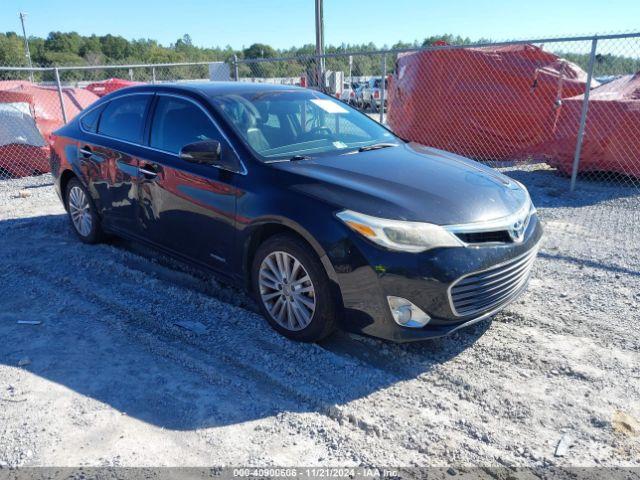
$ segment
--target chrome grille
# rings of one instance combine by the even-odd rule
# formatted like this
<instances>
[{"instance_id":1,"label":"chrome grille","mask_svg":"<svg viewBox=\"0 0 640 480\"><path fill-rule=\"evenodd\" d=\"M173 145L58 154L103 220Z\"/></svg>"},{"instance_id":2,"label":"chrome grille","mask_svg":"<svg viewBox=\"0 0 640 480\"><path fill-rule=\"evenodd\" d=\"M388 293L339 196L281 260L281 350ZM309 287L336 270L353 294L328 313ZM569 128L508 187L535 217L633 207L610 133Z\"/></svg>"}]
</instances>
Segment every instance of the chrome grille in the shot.
<instances>
[{"instance_id":1,"label":"chrome grille","mask_svg":"<svg viewBox=\"0 0 640 480\"><path fill-rule=\"evenodd\" d=\"M532 266L539 248L535 247L524 254L509 261L482 271L463 276L455 282L449 289L449 296L452 310L455 315L463 317L486 312L493 310L513 300L526 286Z\"/></svg>"}]
</instances>

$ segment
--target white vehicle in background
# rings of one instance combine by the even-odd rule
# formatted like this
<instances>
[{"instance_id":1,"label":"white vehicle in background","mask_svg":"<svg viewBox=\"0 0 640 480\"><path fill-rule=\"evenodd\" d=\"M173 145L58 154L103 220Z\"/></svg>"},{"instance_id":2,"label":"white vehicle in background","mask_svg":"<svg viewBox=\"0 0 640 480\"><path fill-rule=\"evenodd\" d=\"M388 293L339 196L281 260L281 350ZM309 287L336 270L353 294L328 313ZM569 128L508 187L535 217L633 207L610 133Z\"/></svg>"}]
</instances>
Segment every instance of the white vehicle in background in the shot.
<instances>
[{"instance_id":1,"label":"white vehicle in background","mask_svg":"<svg viewBox=\"0 0 640 480\"><path fill-rule=\"evenodd\" d=\"M342 90L339 97L340 100L353 106L357 106L356 97L356 89L358 85L357 83L348 84L348 82L344 82Z\"/></svg>"},{"instance_id":2,"label":"white vehicle in background","mask_svg":"<svg viewBox=\"0 0 640 480\"><path fill-rule=\"evenodd\" d=\"M366 110L370 108L376 111L379 111L382 99L382 79L378 77L369 79L362 90L361 107ZM387 83L385 78L384 89L385 87L385 95L384 104L386 109L387 103Z\"/></svg>"},{"instance_id":3,"label":"white vehicle in background","mask_svg":"<svg viewBox=\"0 0 640 480\"><path fill-rule=\"evenodd\" d=\"M355 89L355 106L360 109L362 109L364 104L363 98L365 87L366 89L366 83L362 84L358 84L358 85Z\"/></svg>"}]
</instances>

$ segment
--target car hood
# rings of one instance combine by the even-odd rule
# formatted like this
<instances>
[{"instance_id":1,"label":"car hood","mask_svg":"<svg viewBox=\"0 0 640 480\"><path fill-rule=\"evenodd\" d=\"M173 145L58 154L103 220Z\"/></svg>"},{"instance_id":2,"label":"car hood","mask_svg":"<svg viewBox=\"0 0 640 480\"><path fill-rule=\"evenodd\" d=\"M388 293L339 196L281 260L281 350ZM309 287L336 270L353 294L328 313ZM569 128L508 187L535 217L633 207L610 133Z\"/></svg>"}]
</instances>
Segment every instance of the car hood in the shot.
<instances>
[{"instance_id":1,"label":"car hood","mask_svg":"<svg viewBox=\"0 0 640 480\"><path fill-rule=\"evenodd\" d=\"M294 175L290 188L330 203L341 209L349 209L377 217L426 222L443 225L478 222L498 219L514 213L523 207L528 200L528 193L521 185L508 177L490 168L455 154L411 143L384 149L305 160L270 164L276 169L287 171Z\"/></svg>"}]
</instances>

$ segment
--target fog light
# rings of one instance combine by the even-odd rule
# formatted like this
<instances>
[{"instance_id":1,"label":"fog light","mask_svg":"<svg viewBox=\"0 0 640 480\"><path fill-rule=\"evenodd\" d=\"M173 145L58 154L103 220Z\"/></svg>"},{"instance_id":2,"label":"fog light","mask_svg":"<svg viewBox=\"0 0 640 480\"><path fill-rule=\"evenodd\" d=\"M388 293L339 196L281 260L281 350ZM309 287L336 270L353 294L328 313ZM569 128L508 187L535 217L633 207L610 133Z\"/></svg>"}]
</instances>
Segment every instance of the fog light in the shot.
<instances>
[{"instance_id":1,"label":"fog light","mask_svg":"<svg viewBox=\"0 0 640 480\"><path fill-rule=\"evenodd\" d=\"M389 296L387 298L390 309L395 322L401 326L415 328L421 328L429 322L430 318L427 314L408 300L401 297Z\"/></svg>"}]
</instances>

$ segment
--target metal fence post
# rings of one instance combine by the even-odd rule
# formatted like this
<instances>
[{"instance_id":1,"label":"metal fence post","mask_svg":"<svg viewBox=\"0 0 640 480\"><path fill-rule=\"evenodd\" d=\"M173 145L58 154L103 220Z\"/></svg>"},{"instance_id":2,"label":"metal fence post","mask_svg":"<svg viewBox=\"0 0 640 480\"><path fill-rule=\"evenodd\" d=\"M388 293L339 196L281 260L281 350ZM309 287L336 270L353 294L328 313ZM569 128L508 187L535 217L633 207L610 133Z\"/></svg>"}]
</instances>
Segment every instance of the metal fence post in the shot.
<instances>
[{"instance_id":1,"label":"metal fence post","mask_svg":"<svg viewBox=\"0 0 640 480\"><path fill-rule=\"evenodd\" d=\"M58 93L61 109L63 120L66 125L67 122L67 118L66 111L63 99L63 93L58 69L56 66L55 71L55 75Z\"/></svg>"},{"instance_id":2,"label":"metal fence post","mask_svg":"<svg viewBox=\"0 0 640 480\"><path fill-rule=\"evenodd\" d=\"M234 75L234 79L235 81L239 81L239 75L238 58L236 54L235 53L233 57Z\"/></svg>"},{"instance_id":3,"label":"metal fence post","mask_svg":"<svg viewBox=\"0 0 640 480\"><path fill-rule=\"evenodd\" d=\"M353 92L353 79L352 75L353 63L353 56L351 55L350 54L348 58L349 62L349 88L350 92Z\"/></svg>"},{"instance_id":4,"label":"metal fence post","mask_svg":"<svg viewBox=\"0 0 640 480\"><path fill-rule=\"evenodd\" d=\"M326 84L323 77L324 69L323 67L324 61L323 57L315 55L315 65L317 82L316 85L321 92L326 92Z\"/></svg>"},{"instance_id":5,"label":"metal fence post","mask_svg":"<svg viewBox=\"0 0 640 480\"><path fill-rule=\"evenodd\" d=\"M154 65L152 68L152 83L155 84L156 82L156 70Z\"/></svg>"},{"instance_id":6,"label":"metal fence post","mask_svg":"<svg viewBox=\"0 0 640 480\"><path fill-rule=\"evenodd\" d=\"M581 112L580 122L578 132L572 170L570 190L574 191L579 168L580 158L589 104L589 99L597 46L598 38L594 37L592 41L588 67L586 86Z\"/></svg>"},{"instance_id":7,"label":"metal fence post","mask_svg":"<svg viewBox=\"0 0 640 480\"><path fill-rule=\"evenodd\" d=\"M387 64L387 56L385 52L382 57L382 68L381 91L381 95L380 102L381 100L380 113L380 124L384 123L384 117L385 107L384 107L386 88Z\"/></svg>"}]
</instances>

